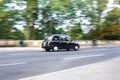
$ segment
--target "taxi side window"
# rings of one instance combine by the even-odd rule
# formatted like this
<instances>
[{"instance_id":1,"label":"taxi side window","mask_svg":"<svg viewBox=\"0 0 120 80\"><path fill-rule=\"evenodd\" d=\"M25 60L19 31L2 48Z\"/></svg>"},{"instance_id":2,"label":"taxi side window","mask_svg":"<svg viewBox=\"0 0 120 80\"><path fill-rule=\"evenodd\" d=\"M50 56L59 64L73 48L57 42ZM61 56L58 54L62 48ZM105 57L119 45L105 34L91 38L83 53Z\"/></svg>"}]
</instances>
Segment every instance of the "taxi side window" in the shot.
<instances>
[{"instance_id":1,"label":"taxi side window","mask_svg":"<svg viewBox=\"0 0 120 80\"><path fill-rule=\"evenodd\" d=\"M52 40L55 41L59 41L60 39L60 37L58 36L54 36Z\"/></svg>"},{"instance_id":2,"label":"taxi side window","mask_svg":"<svg viewBox=\"0 0 120 80\"><path fill-rule=\"evenodd\" d=\"M69 41L69 38L65 36L61 36L61 41Z\"/></svg>"},{"instance_id":3,"label":"taxi side window","mask_svg":"<svg viewBox=\"0 0 120 80\"><path fill-rule=\"evenodd\" d=\"M64 41L64 37L62 35L60 40L63 41Z\"/></svg>"},{"instance_id":4,"label":"taxi side window","mask_svg":"<svg viewBox=\"0 0 120 80\"><path fill-rule=\"evenodd\" d=\"M67 37L65 37L65 41L69 41L69 38Z\"/></svg>"}]
</instances>

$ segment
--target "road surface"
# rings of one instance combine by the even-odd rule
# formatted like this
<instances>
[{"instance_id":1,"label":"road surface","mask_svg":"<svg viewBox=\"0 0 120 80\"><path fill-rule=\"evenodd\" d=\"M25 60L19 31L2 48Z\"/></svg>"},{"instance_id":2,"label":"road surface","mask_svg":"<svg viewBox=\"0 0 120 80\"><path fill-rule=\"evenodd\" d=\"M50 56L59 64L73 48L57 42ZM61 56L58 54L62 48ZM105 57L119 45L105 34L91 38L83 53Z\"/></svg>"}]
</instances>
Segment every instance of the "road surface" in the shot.
<instances>
[{"instance_id":1,"label":"road surface","mask_svg":"<svg viewBox=\"0 0 120 80\"><path fill-rule=\"evenodd\" d=\"M78 51L68 51L50 52L46 52L42 50L25 50L17 51L13 49L14 50L4 51L0 51L0 80L17 80L21 78L44 74L58 71L68 69L85 65L94 64L92 63L97 63L112 59L120 56L120 47L102 47L100 48L87 48L81 49Z\"/></svg>"}]
</instances>

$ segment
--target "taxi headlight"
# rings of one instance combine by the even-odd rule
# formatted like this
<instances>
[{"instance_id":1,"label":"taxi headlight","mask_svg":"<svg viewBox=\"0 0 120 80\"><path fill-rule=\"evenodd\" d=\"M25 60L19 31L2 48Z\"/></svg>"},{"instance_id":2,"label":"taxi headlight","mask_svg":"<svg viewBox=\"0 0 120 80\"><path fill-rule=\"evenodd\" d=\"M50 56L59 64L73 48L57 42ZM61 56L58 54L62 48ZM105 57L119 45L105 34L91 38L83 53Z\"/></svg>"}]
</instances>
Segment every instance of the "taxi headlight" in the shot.
<instances>
[{"instance_id":1,"label":"taxi headlight","mask_svg":"<svg viewBox=\"0 0 120 80\"><path fill-rule=\"evenodd\" d=\"M44 41L43 46L46 46L46 42L45 43Z\"/></svg>"}]
</instances>

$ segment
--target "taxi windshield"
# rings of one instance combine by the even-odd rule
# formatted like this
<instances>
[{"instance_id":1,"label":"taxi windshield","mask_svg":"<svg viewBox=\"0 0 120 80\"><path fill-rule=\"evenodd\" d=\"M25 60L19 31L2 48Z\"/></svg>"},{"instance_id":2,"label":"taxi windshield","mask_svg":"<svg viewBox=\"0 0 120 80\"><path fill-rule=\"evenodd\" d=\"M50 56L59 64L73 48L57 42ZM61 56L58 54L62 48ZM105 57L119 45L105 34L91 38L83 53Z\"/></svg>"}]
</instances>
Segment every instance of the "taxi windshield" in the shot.
<instances>
[{"instance_id":1,"label":"taxi windshield","mask_svg":"<svg viewBox=\"0 0 120 80\"><path fill-rule=\"evenodd\" d=\"M51 40L52 38L52 36L48 35L46 36L45 36L44 40L47 41L47 40Z\"/></svg>"}]
</instances>

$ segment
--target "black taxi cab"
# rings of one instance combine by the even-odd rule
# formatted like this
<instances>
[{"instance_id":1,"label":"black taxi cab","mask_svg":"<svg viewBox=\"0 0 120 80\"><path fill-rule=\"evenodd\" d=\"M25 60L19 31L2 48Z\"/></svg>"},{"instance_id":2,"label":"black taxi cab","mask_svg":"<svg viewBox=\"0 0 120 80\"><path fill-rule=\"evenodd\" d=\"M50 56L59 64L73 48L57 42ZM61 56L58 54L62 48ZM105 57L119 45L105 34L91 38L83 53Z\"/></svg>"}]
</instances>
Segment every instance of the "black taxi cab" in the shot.
<instances>
[{"instance_id":1,"label":"black taxi cab","mask_svg":"<svg viewBox=\"0 0 120 80\"><path fill-rule=\"evenodd\" d=\"M70 39L71 38L67 35L61 34L53 34L51 35L46 37L42 43L42 48L43 48L47 51L53 50L54 51L59 51L61 49L66 49L68 51L71 49L75 50L79 50L80 46L79 44Z\"/></svg>"}]
</instances>

